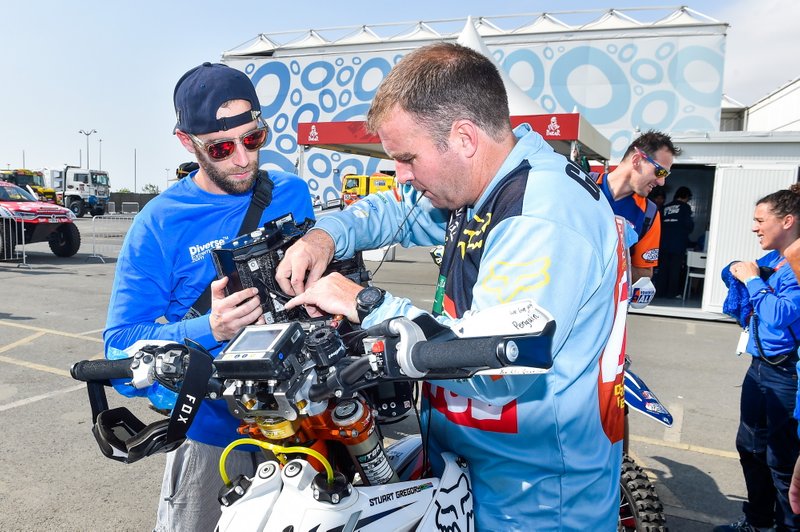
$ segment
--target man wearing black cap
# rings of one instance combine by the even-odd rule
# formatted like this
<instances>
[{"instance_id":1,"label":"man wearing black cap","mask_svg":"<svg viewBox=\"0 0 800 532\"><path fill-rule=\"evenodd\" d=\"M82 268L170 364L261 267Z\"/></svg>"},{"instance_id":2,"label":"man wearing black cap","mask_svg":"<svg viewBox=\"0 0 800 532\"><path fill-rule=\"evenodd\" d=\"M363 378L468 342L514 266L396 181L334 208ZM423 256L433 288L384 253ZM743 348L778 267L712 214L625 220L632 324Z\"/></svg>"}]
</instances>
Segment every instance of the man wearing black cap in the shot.
<instances>
[{"instance_id":1,"label":"man wearing black cap","mask_svg":"<svg viewBox=\"0 0 800 532\"><path fill-rule=\"evenodd\" d=\"M236 237L253 198L262 198L265 205L258 225L291 212L298 221L314 217L307 184L295 175L279 171L259 172L259 150L267 141L268 129L260 116L261 109L255 89L246 74L221 64L205 63L187 72L178 82L173 95L177 121L174 132L185 148L196 157L199 168L150 201L134 220L119 255L104 335L107 355L143 339L183 342L184 338L191 338L215 354L243 326L262 321L259 298L251 288L225 296L226 279L216 280L210 251ZM217 496L221 484L217 463L223 447L240 436L235 432L239 423L219 400L203 402L183 444L168 455L155 530L213 530L220 514ZM254 474L256 454L233 451L226 462L229 475Z\"/></svg>"}]
</instances>

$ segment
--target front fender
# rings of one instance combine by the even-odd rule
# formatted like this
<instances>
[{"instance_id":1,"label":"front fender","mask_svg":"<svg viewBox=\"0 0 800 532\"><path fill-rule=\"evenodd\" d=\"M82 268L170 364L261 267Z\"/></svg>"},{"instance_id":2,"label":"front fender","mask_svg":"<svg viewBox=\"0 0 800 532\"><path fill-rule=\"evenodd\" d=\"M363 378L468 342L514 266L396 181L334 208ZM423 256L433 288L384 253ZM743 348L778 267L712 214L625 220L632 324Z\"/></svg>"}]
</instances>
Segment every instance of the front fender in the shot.
<instances>
[{"instance_id":1,"label":"front fender","mask_svg":"<svg viewBox=\"0 0 800 532\"><path fill-rule=\"evenodd\" d=\"M624 379L625 401L629 408L646 415L658 421L668 427L672 426L673 420L672 416L666 408L649 388L645 382L631 371L627 368L624 373Z\"/></svg>"}]
</instances>

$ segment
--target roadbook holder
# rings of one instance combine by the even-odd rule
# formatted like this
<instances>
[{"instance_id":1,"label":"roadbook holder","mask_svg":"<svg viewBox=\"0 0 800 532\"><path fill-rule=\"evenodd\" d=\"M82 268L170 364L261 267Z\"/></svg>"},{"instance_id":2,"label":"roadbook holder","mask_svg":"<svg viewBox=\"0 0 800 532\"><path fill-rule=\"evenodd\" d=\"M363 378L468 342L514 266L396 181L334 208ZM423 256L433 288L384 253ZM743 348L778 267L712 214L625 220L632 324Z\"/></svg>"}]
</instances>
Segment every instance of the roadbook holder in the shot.
<instances>
[{"instance_id":1,"label":"roadbook holder","mask_svg":"<svg viewBox=\"0 0 800 532\"><path fill-rule=\"evenodd\" d=\"M229 277L225 293L230 294L246 288L254 287L258 289L263 314L267 323L282 323L295 320L307 320L309 317L301 307L287 310L283 306L292 296L283 292L275 279L275 271L286 250L314 226L314 220L308 219L298 225L290 213L282 217L269 221L260 228L248 234L244 234L218 248L212 250L212 255L218 278ZM336 272L365 287L370 278L359 251L353 258L331 261L323 275Z\"/></svg>"}]
</instances>

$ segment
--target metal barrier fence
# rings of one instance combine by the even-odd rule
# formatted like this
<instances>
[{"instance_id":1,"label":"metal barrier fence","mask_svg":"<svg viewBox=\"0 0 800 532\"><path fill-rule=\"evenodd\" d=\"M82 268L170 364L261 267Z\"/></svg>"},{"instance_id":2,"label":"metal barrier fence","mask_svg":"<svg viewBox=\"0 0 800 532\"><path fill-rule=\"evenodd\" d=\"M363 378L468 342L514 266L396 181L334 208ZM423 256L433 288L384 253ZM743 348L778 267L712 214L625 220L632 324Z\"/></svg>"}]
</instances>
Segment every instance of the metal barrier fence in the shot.
<instances>
[{"instance_id":1,"label":"metal barrier fence","mask_svg":"<svg viewBox=\"0 0 800 532\"><path fill-rule=\"evenodd\" d=\"M92 233L91 238L92 252L86 260L98 259L105 264L105 257L117 257L121 248L122 244L126 234L134 218L133 214L116 214L112 215L96 216L92 218Z\"/></svg>"},{"instance_id":2,"label":"metal barrier fence","mask_svg":"<svg viewBox=\"0 0 800 532\"><path fill-rule=\"evenodd\" d=\"M25 235L23 222L13 217L6 217L0 216L0 262L17 262L19 267L31 268L27 263L27 256L25 246Z\"/></svg>"},{"instance_id":3,"label":"metal barrier fence","mask_svg":"<svg viewBox=\"0 0 800 532\"><path fill-rule=\"evenodd\" d=\"M121 204L121 210L122 214L134 214L139 212L139 202L124 202L124 200Z\"/></svg>"}]
</instances>

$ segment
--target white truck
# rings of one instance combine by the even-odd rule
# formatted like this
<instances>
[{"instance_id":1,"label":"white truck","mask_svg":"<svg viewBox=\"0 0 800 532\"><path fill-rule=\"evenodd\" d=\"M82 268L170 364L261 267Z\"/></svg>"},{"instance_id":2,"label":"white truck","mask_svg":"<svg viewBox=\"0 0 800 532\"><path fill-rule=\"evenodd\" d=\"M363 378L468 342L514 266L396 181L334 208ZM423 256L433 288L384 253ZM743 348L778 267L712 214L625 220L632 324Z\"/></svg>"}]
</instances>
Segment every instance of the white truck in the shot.
<instances>
[{"instance_id":1,"label":"white truck","mask_svg":"<svg viewBox=\"0 0 800 532\"><path fill-rule=\"evenodd\" d=\"M58 203L68 208L78 217L82 217L88 212L93 216L102 215L106 212L110 194L110 189L108 173L101 170L84 169L73 166L66 166L64 170L50 170L48 177L50 186L55 189Z\"/></svg>"}]
</instances>

